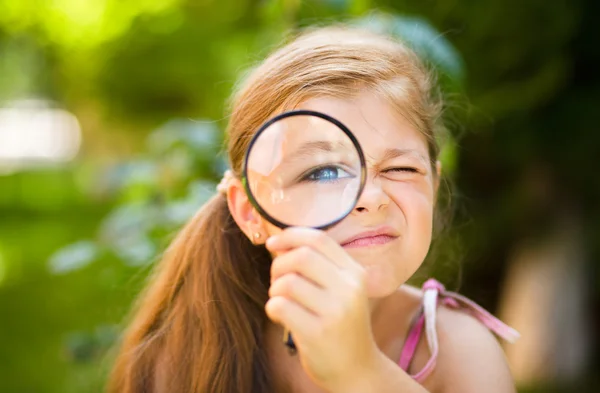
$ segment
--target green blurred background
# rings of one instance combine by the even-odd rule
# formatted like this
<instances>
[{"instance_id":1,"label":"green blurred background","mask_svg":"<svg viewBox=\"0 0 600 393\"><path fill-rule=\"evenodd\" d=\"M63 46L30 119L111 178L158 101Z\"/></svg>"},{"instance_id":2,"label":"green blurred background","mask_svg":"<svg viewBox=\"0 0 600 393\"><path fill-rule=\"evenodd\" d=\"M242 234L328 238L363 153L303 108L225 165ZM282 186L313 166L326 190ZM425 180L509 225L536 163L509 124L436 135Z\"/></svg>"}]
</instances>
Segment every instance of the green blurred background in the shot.
<instances>
[{"instance_id":1,"label":"green blurred background","mask_svg":"<svg viewBox=\"0 0 600 393\"><path fill-rule=\"evenodd\" d=\"M452 201L454 224L438 241L439 249L415 283L430 273L485 306L521 331L523 339L505 350L521 392L599 392L600 268L600 179L597 160L600 154L600 86L597 18L599 1L489 0L482 2L459 0L278 0L0 0L0 392L5 393L100 392L112 359L108 351L118 338L121 324L153 263L175 231L211 194L226 165L221 152L228 97L243 72L277 46L290 28L341 21L361 24L399 36L415 48L439 74L447 94L449 134L444 137L443 164L454 189Z\"/></svg>"}]
</instances>

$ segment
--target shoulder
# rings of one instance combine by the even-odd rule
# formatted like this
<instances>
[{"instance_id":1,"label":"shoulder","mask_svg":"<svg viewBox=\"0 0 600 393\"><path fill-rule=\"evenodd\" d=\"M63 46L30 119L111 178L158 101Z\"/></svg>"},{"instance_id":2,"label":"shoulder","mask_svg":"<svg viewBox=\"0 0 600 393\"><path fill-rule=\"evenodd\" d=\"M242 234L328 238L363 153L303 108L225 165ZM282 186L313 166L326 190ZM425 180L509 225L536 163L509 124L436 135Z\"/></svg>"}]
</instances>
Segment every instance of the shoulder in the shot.
<instances>
[{"instance_id":1,"label":"shoulder","mask_svg":"<svg viewBox=\"0 0 600 393\"><path fill-rule=\"evenodd\" d=\"M434 384L437 388L435 392L446 393L461 392L465 393L482 391L504 393L515 392L514 383L511 375L502 349L497 339L488 328L466 312L441 306L438 309L436 328L439 342L439 353L435 372L432 376Z\"/></svg>"},{"instance_id":2,"label":"shoulder","mask_svg":"<svg viewBox=\"0 0 600 393\"><path fill-rule=\"evenodd\" d=\"M514 383L503 352L498 340L488 328L465 310L450 308L440 304L436 311L436 330L439 344L437 361L432 373L423 382L423 386L429 391L435 393L478 393L484 391L488 393L515 393ZM404 324L402 337L404 342L409 328L421 311L424 298L423 291L419 288L403 284L393 296L396 310L392 306L385 310L387 316L404 314ZM431 356L425 331L423 331L408 371L413 375L417 374L425 367Z\"/></svg>"}]
</instances>

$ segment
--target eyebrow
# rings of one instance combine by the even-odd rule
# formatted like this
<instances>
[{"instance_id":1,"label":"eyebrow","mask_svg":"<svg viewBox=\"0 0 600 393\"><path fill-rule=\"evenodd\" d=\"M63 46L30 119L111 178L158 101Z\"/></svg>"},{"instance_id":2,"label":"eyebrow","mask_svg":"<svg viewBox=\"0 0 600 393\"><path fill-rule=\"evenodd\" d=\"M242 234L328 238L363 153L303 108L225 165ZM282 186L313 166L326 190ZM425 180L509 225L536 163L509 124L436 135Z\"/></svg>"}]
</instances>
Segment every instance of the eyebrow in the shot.
<instances>
[{"instance_id":1,"label":"eyebrow","mask_svg":"<svg viewBox=\"0 0 600 393\"><path fill-rule=\"evenodd\" d=\"M303 144L293 152L286 157L282 162L288 162L296 160L300 158L310 156L315 153L320 151L325 152L342 151L352 149L352 147L345 143L339 141L334 143L327 141L310 141Z\"/></svg>"},{"instance_id":2,"label":"eyebrow","mask_svg":"<svg viewBox=\"0 0 600 393\"><path fill-rule=\"evenodd\" d=\"M333 143L326 141L310 141L312 142L307 142L303 144L294 152L293 156L301 156L305 155L310 154L316 151L325 151L329 152L333 150Z\"/></svg>"},{"instance_id":3,"label":"eyebrow","mask_svg":"<svg viewBox=\"0 0 600 393\"><path fill-rule=\"evenodd\" d=\"M410 155L421 159L425 162L429 161L422 153L417 150L413 149L388 148L386 150L381 158L381 161L386 161L398 157Z\"/></svg>"}]
</instances>

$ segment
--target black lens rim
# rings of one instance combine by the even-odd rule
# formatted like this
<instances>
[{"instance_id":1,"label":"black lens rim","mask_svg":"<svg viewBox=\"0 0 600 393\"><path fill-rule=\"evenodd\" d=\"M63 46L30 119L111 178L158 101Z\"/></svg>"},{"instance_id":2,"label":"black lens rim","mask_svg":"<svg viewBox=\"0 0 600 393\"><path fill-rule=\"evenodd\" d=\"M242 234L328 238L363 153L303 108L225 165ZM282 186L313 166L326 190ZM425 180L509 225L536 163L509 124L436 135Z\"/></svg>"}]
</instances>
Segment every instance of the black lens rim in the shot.
<instances>
[{"instance_id":1,"label":"black lens rim","mask_svg":"<svg viewBox=\"0 0 600 393\"><path fill-rule=\"evenodd\" d=\"M341 217L320 226L313 226L314 229L325 230L337 224L349 215L354 209L365 187L367 174L365 157L362 149L355 135L340 121L326 114L317 111L307 110L293 110L284 112L270 119L263 124L253 136L246 151L243 162L242 175L242 183L247 196L251 204L259 213L264 218L269 222L279 228L284 229L294 225L280 221L272 216L261 207L250 188L247 174L249 157L253 147L261 134L274 123L285 118L295 116L314 116L330 122L342 130L351 141L355 148L358 154L361 168L359 189L353 205Z\"/></svg>"}]
</instances>

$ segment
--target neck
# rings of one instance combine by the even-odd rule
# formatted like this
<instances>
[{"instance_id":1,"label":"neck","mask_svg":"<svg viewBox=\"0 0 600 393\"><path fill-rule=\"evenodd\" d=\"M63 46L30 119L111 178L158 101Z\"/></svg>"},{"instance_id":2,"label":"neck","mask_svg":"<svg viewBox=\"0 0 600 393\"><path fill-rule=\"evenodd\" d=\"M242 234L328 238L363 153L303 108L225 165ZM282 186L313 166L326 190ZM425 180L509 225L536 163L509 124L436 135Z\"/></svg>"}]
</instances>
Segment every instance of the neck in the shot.
<instances>
[{"instance_id":1,"label":"neck","mask_svg":"<svg viewBox=\"0 0 600 393\"><path fill-rule=\"evenodd\" d=\"M369 308L371 316L372 318L380 309L382 304L385 300L387 298L383 297L385 298L369 298Z\"/></svg>"}]
</instances>

